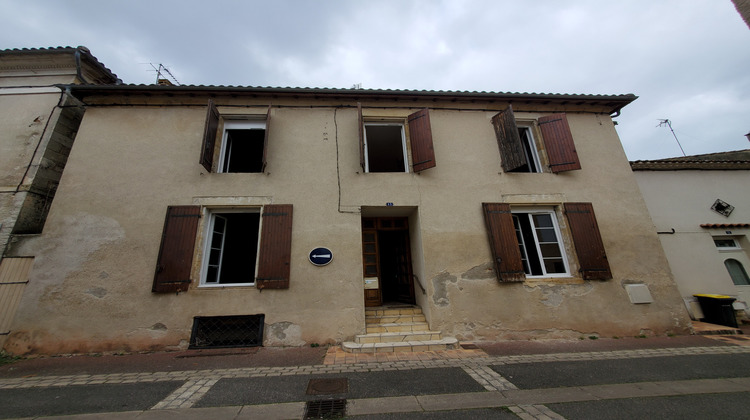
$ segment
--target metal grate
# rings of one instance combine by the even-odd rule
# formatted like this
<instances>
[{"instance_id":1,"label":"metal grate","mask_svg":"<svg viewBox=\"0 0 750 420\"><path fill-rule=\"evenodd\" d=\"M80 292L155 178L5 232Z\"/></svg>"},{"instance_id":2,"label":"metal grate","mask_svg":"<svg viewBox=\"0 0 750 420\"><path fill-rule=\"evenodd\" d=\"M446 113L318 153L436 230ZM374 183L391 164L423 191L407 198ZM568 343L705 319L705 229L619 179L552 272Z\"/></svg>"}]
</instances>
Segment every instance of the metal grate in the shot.
<instances>
[{"instance_id":1,"label":"metal grate","mask_svg":"<svg viewBox=\"0 0 750 420\"><path fill-rule=\"evenodd\" d=\"M346 399L330 399L328 400L320 400L308 401L306 404L305 414L304 419L331 419L342 418L345 416L346 408Z\"/></svg>"},{"instance_id":2,"label":"metal grate","mask_svg":"<svg viewBox=\"0 0 750 420\"><path fill-rule=\"evenodd\" d=\"M262 346L264 321L264 314L256 315L225 316L209 317L194 317L194 321L192 331L189 348L193 349L200 348L254 347L253 346Z\"/></svg>"},{"instance_id":3,"label":"metal grate","mask_svg":"<svg viewBox=\"0 0 750 420\"><path fill-rule=\"evenodd\" d=\"M306 395L321 395L340 394L348 392L348 378L314 378L309 380Z\"/></svg>"}]
</instances>

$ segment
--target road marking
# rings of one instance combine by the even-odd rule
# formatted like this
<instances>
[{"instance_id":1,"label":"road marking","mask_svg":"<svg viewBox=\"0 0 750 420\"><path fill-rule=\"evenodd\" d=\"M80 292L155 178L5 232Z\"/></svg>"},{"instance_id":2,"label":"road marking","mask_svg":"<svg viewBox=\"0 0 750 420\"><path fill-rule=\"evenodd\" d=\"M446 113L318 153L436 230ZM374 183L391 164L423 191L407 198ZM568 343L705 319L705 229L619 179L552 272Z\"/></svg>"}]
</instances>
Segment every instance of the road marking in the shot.
<instances>
[{"instance_id":1,"label":"road marking","mask_svg":"<svg viewBox=\"0 0 750 420\"><path fill-rule=\"evenodd\" d=\"M219 379L199 379L197 380L189 380L179 388L151 408L152 410L165 409L190 408L202 397L204 396Z\"/></svg>"},{"instance_id":2,"label":"road marking","mask_svg":"<svg viewBox=\"0 0 750 420\"><path fill-rule=\"evenodd\" d=\"M516 389L518 388L505 378L496 372L488 366L462 366L463 370L484 387L487 391L500 391L505 390Z\"/></svg>"}]
</instances>

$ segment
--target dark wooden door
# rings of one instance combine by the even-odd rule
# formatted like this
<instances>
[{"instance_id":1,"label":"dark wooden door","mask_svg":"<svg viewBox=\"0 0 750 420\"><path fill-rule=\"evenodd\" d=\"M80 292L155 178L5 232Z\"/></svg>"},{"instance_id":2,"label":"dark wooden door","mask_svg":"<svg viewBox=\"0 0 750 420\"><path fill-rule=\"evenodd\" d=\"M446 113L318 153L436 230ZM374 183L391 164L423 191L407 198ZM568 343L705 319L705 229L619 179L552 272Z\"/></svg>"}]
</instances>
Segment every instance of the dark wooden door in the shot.
<instances>
[{"instance_id":1,"label":"dark wooden door","mask_svg":"<svg viewBox=\"0 0 750 420\"><path fill-rule=\"evenodd\" d=\"M410 250L410 243L407 218L363 218L363 268L365 280L377 278L377 288L371 288L365 287L365 307L380 306L384 302L415 303Z\"/></svg>"}]
</instances>

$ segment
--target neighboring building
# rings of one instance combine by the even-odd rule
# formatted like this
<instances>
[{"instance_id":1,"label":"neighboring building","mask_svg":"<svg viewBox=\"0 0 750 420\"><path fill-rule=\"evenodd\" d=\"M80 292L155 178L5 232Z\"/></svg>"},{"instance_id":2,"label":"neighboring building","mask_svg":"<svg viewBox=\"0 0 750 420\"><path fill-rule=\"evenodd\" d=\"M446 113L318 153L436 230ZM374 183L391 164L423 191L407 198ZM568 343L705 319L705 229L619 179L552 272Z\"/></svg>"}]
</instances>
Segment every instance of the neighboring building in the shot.
<instances>
[{"instance_id":1,"label":"neighboring building","mask_svg":"<svg viewBox=\"0 0 750 420\"><path fill-rule=\"evenodd\" d=\"M750 0L733 0L733 3L736 9L741 16L745 22L750 28Z\"/></svg>"},{"instance_id":2,"label":"neighboring building","mask_svg":"<svg viewBox=\"0 0 750 420\"><path fill-rule=\"evenodd\" d=\"M41 233L83 114L83 108L76 106L77 101L60 89L56 84L78 84L82 83L109 84L118 82L117 77L107 69L85 47L63 48L0 50L0 347L8 334L12 319L33 262L33 258L4 258L10 238Z\"/></svg>"},{"instance_id":3,"label":"neighboring building","mask_svg":"<svg viewBox=\"0 0 750 420\"><path fill-rule=\"evenodd\" d=\"M270 346L342 343L365 331L365 309L386 303L420 306L431 328L464 341L687 333L691 324L610 116L634 100L634 95L587 95L194 86L77 85L63 87L87 109L41 236L15 238L6 255L37 257L4 349L16 354L171 349L220 343L218 328L235 335L252 328L254 332L238 339Z\"/></svg>"},{"instance_id":4,"label":"neighboring building","mask_svg":"<svg viewBox=\"0 0 750 420\"><path fill-rule=\"evenodd\" d=\"M678 288L695 318L701 318L699 306L693 303L695 294L709 294L728 295L739 299L736 308L745 309L750 301L750 281L747 276L750 269L750 243L747 238L750 233L750 149L744 150L664 159L630 162L635 176L655 224Z\"/></svg>"}]
</instances>

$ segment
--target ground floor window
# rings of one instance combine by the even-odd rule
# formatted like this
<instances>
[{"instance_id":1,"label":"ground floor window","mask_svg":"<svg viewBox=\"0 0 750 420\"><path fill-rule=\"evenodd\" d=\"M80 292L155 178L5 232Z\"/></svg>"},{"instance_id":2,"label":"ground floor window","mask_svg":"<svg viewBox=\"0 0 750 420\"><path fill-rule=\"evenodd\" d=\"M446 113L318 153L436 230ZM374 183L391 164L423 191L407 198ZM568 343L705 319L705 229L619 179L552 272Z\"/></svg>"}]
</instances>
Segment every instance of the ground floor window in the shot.
<instances>
[{"instance_id":1,"label":"ground floor window","mask_svg":"<svg viewBox=\"0 0 750 420\"><path fill-rule=\"evenodd\" d=\"M738 260L734 259L727 259L724 263L735 285L741 286L745 286L750 285L750 279L745 269L742 264Z\"/></svg>"},{"instance_id":2,"label":"ground floor window","mask_svg":"<svg viewBox=\"0 0 750 420\"><path fill-rule=\"evenodd\" d=\"M259 210L238 212L224 212L217 210L209 213L210 217L206 238L206 247L201 285L247 285L254 284L256 272L260 218Z\"/></svg>"},{"instance_id":3,"label":"ground floor window","mask_svg":"<svg viewBox=\"0 0 750 420\"><path fill-rule=\"evenodd\" d=\"M556 221L554 210L541 210L532 212L513 212L513 222L520 252L524 271L527 276L546 276L554 274L567 274L568 270L564 252L560 242L560 236Z\"/></svg>"}]
</instances>

